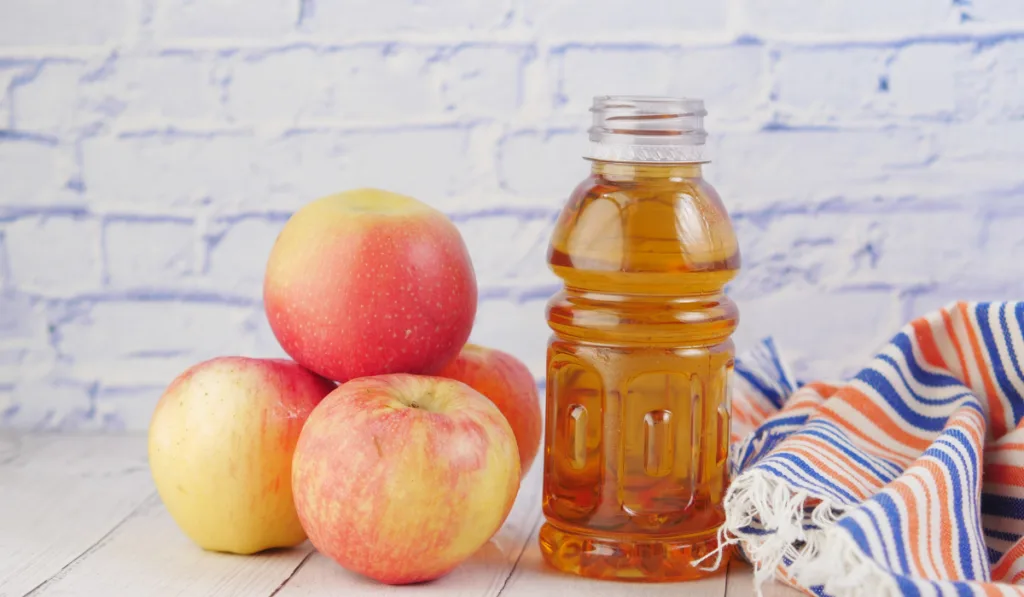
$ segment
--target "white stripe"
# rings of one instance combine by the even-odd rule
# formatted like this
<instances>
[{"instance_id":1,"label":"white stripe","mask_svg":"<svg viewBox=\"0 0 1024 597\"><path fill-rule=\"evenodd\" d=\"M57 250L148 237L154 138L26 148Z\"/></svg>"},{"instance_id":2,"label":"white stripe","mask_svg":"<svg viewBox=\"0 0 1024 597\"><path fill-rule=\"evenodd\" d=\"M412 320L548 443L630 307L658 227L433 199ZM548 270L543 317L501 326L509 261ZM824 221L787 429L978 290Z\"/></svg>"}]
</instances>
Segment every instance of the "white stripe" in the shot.
<instances>
[{"instance_id":1,"label":"white stripe","mask_svg":"<svg viewBox=\"0 0 1024 597\"><path fill-rule=\"evenodd\" d=\"M833 442L849 451L857 453L861 457L871 463L875 468L880 469L890 474L890 478L895 478L899 476L903 469L883 458L866 452L858 446L854 444L852 438L843 430L835 425L834 423L821 420L814 420L809 423L807 427L814 429L826 435L833 440Z\"/></svg>"},{"instance_id":2,"label":"white stripe","mask_svg":"<svg viewBox=\"0 0 1024 597\"><path fill-rule=\"evenodd\" d=\"M970 377L972 393L980 397L985 397L985 389L981 373L977 364L977 357L974 353L973 347L968 330L978 325L971 315L973 309L968 304L967 309L968 317L966 322L959 309L955 309L951 312L955 336L963 353L963 360L967 369L965 375ZM984 400L982 400L982 405L988 414L988 410ZM960 378L964 378L963 374Z\"/></svg>"},{"instance_id":3,"label":"white stripe","mask_svg":"<svg viewBox=\"0 0 1024 597\"><path fill-rule=\"evenodd\" d=\"M957 353L955 346L946 327L942 313L949 313L951 320L956 320L957 311L954 304L949 304L940 311L928 315L926 320L932 331L936 346L953 376L959 379L964 380L964 374L960 364L960 358ZM952 331L955 335L955 324Z\"/></svg>"},{"instance_id":4,"label":"white stripe","mask_svg":"<svg viewBox=\"0 0 1024 597\"><path fill-rule=\"evenodd\" d=\"M923 568L918 575L927 578L939 578L939 572L932 563L933 556L940 553L939 532L940 525L937 509L926 498L925 484L930 482L912 473L916 471L918 474L927 475L925 470L914 467L901 479L912 495L917 507L918 516L919 536L911 539L917 542L917 552ZM930 487L932 495L937 495L935 487Z\"/></svg>"},{"instance_id":5,"label":"white stripe","mask_svg":"<svg viewBox=\"0 0 1024 597\"><path fill-rule=\"evenodd\" d=\"M976 395L980 397L986 397L986 391L982 374L976 363L979 357L984 362L989 373L993 371L992 360L988 354L982 337L980 333L980 325L976 315L976 302L967 307L967 321L960 324L964 327L963 335L967 342L966 346L962 344L963 348L973 354L973 348L970 344L966 329L975 331L981 353L974 358L966 357ZM1006 402L999 397L1001 393L996 379L992 379L997 395L989 398L993 400L999 400L1003 408L1003 424L1006 429L1011 429L1016 425L1008 418L1012 416L1012 410ZM981 399L981 405L990 424L987 436L992 437L994 416L990 408L989 400Z\"/></svg>"},{"instance_id":6,"label":"white stripe","mask_svg":"<svg viewBox=\"0 0 1024 597\"><path fill-rule=\"evenodd\" d=\"M980 503L976 500L977 486L971 486L966 483L967 471L960 469L955 454L959 454L969 466L970 459L962 445L954 442L937 444L933 447L948 456L960 479L961 493L963 497L961 510L955 512L952 492L949 493L950 500L948 507L952 516L962 520L969 536L976 531L977 514L980 510ZM989 578L990 571L986 565L988 560L987 555L982 549L984 542L983 537L979 536L969 543L972 551L974 563L971 571L974 578ZM965 538L961 537L954 545L961 545ZM952 529L958 533L958 525L954 524ZM966 562L959 562L962 568L966 566ZM941 465L941 461L935 461Z\"/></svg>"},{"instance_id":7,"label":"white stripe","mask_svg":"<svg viewBox=\"0 0 1024 597\"><path fill-rule=\"evenodd\" d=\"M803 488L816 497L823 498L847 504L847 498L839 495L834 486L823 484L809 477L801 470L792 463L784 460L776 459L774 455L768 457L765 462L769 462L775 469L782 469L785 471L784 478L789 485L797 486L794 488Z\"/></svg>"},{"instance_id":8,"label":"white stripe","mask_svg":"<svg viewBox=\"0 0 1024 597\"><path fill-rule=\"evenodd\" d=\"M1013 366L1013 360L1010 356L1010 347L1013 347L1015 356L1019 359L1024 358L1024 337L1020 337L1021 332L1016 323L1016 319L1012 303L1003 303L996 309L990 309L991 328L995 337L1000 359L1004 366L1004 370L1014 389L1018 395L1024 395L1024 379L1017 372L1018 367ZM1001 320L1004 316L1010 336L1008 345ZM1015 334L1022 339L1014 338Z\"/></svg>"},{"instance_id":9,"label":"white stripe","mask_svg":"<svg viewBox=\"0 0 1024 597\"><path fill-rule=\"evenodd\" d=\"M1016 303L1008 303L1005 307L1007 326L1010 333L1010 341L1014 349L1014 353L1019 360L1024 360L1024 330L1018 325L1015 310ZM1014 375L1016 375L1016 368L1011 366ZM1024 379L1022 379L1022 385L1024 385ZM1021 377L1017 376L1018 380Z\"/></svg>"},{"instance_id":10,"label":"white stripe","mask_svg":"<svg viewBox=\"0 0 1024 597\"><path fill-rule=\"evenodd\" d=\"M874 561L884 563L886 567L895 570L899 568L898 556L888 522L880 506L873 502L866 502L862 507L855 510L848 515L857 523L868 543ZM880 531L876 533L874 524L868 512L873 516L874 520L878 521Z\"/></svg>"},{"instance_id":11,"label":"white stripe","mask_svg":"<svg viewBox=\"0 0 1024 597\"><path fill-rule=\"evenodd\" d=\"M826 464L847 474L846 483L842 483L836 478L835 483L836 487L840 486L851 493L858 493L851 488L856 487L861 493L868 496L880 489L879 485L866 482L864 469L848 458L837 459L835 455L826 452L817 446L805 442L800 435L795 435L786 444L787 449L791 446L798 446L809 451ZM824 471L818 471L827 477L830 476ZM817 437L813 438L819 442L825 441ZM814 466L809 461L809 465Z\"/></svg>"},{"instance_id":12,"label":"white stripe","mask_svg":"<svg viewBox=\"0 0 1024 597\"><path fill-rule=\"evenodd\" d=\"M909 361L903 351L892 342L883 348L880 354L888 356L899 365L898 370L906 380L911 389L925 396L925 398L933 400L949 398L958 393L969 391L964 385L932 385L918 381L913 375L908 365ZM920 344L915 334L908 334L911 346L912 357L918 368L927 373L939 376L946 376L956 380L961 379L954 375L949 370L929 364L924 357ZM891 364L879 360L881 364L891 367Z\"/></svg>"},{"instance_id":13,"label":"white stripe","mask_svg":"<svg viewBox=\"0 0 1024 597\"><path fill-rule=\"evenodd\" d=\"M988 362L998 358L1007 378L1017 395L1024 393L1024 382L1016 374L1002 330L1000 315L1004 312L1005 304L1001 305L991 305L988 312L988 324L996 345L996 355L988 355ZM998 398L1002 403L1006 425L1006 429L1013 429L1015 425L1013 411L1010 399L1006 395L995 374L994 367L990 367L994 385L998 394ZM984 344L983 338L978 339Z\"/></svg>"},{"instance_id":14,"label":"white stripe","mask_svg":"<svg viewBox=\"0 0 1024 597\"><path fill-rule=\"evenodd\" d=\"M1024 519L1020 519L1012 516L1004 516L992 513L981 516L983 528L987 528L1001 532L1012 533L1020 536L1024 536Z\"/></svg>"},{"instance_id":15,"label":"white stripe","mask_svg":"<svg viewBox=\"0 0 1024 597\"><path fill-rule=\"evenodd\" d=\"M829 404L834 416L841 418L849 426L863 430L877 430L877 434L868 433L869 437L877 443L883 446L889 458L909 464L919 453L916 449L899 442L881 430L875 421L868 417L853 405L845 401L838 401ZM915 437L920 437L920 430L908 424L894 413L885 401L878 396L876 392L866 385L858 381L852 381L852 385L865 394L868 399L887 412L890 419L899 427ZM864 440L850 438L859 443Z\"/></svg>"}]
</instances>

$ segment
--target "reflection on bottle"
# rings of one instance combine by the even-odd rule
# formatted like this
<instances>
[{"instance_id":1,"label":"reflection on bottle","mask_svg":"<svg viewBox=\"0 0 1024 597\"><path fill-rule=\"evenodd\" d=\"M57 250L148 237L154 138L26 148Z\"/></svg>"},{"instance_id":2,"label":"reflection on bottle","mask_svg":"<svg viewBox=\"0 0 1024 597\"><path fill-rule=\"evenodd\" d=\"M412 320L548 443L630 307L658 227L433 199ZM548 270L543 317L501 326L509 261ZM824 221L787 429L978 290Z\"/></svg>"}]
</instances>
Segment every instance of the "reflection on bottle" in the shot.
<instances>
[{"instance_id":1,"label":"reflection on bottle","mask_svg":"<svg viewBox=\"0 0 1024 597\"><path fill-rule=\"evenodd\" d=\"M671 430L672 420L671 412L667 410L655 410L646 414L644 418L645 432L644 439L645 469L648 475L660 477L668 475L672 468L674 449Z\"/></svg>"},{"instance_id":2,"label":"reflection on bottle","mask_svg":"<svg viewBox=\"0 0 1024 597\"><path fill-rule=\"evenodd\" d=\"M584 468L586 464L587 446L587 430L588 416L586 408L582 405L578 404L572 404L569 409L569 416L567 420L569 425L568 434L572 448L572 453L571 464L574 469L580 470Z\"/></svg>"}]
</instances>

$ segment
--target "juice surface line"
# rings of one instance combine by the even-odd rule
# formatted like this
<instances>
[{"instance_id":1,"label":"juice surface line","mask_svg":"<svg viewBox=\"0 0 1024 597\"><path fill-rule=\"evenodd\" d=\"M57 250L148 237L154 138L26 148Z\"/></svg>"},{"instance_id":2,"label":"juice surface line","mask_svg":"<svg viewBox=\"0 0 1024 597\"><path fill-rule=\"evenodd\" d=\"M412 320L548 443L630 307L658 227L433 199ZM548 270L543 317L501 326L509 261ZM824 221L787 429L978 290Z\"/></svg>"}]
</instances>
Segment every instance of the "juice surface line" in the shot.
<instances>
[{"instance_id":1,"label":"juice surface line","mask_svg":"<svg viewBox=\"0 0 1024 597\"><path fill-rule=\"evenodd\" d=\"M549 264L565 287L549 301L547 316L553 334L548 347L543 507L546 519L539 536L544 559L560 570L596 578L647 581L691 580L725 568L728 552L714 571L701 569L718 560L712 556L697 566L695 562L718 547L717 532L724 520L723 499L728 482L729 409L728 396L734 353L730 336L738 324L738 310L722 289L736 274L741 260L730 220L715 189L701 177L705 161L702 100L634 97L597 97L594 101L590 154L592 172L573 192L556 225L549 249Z\"/></svg>"}]
</instances>

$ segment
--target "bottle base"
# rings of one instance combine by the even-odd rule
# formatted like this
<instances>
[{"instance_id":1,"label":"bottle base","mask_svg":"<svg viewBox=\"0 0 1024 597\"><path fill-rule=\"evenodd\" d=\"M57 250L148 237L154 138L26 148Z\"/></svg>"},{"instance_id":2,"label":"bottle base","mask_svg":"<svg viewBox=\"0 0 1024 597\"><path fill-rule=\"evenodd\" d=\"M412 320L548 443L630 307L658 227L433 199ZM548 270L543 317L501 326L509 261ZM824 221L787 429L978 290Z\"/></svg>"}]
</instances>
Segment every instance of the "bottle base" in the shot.
<instances>
[{"instance_id":1,"label":"bottle base","mask_svg":"<svg viewBox=\"0 0 1024 597\"><path fill-rule=\"evenodd\" d=\"M726 569L733 552L732 546L725 547L720 561L717 556L710 557L698 566L696 562L719 547L716 532L707 536L639 541L604 538L581 534L561 529L550 523L544 523L539 534L540 551L548 564L561 571L595 579L643 582L672 582L694 580L713 575Z\"/></svg>"}]
</instances>

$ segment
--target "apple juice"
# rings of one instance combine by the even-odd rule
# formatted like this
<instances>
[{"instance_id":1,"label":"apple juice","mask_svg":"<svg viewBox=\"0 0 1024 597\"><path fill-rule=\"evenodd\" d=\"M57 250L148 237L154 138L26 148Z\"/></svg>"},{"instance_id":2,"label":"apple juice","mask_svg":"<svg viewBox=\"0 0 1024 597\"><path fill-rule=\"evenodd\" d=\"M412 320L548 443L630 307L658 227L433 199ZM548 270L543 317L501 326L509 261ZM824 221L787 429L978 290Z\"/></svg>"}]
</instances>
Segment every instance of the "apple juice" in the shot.
<instances>
[{"instance_id":1,"label":"apple juice","mask_svg":"<svg viewBox=\"0 0 1024 597\"><path fill-rule=\"evenodd\" d=\"M707 575L709 563L723 568L729 558L710 557L699 566L694 563L718 547L717 532L724 520L722 502L728 482L727 457L730 431L728 388L733 365L732 333L738 324L738 311L722 290L739 269L740 257L730 220L715 189L701 177L704 159L703 101L686 99L627 97L595 97L594 126L590 129L592 172L573 192L553 232L548 263L565 286L548 304L548 322L553 332L548 348L543 505L546 522L539 535L544 558L557 569L595 578L648 581L688 580Z\"/></svg>"}]
</instances>

